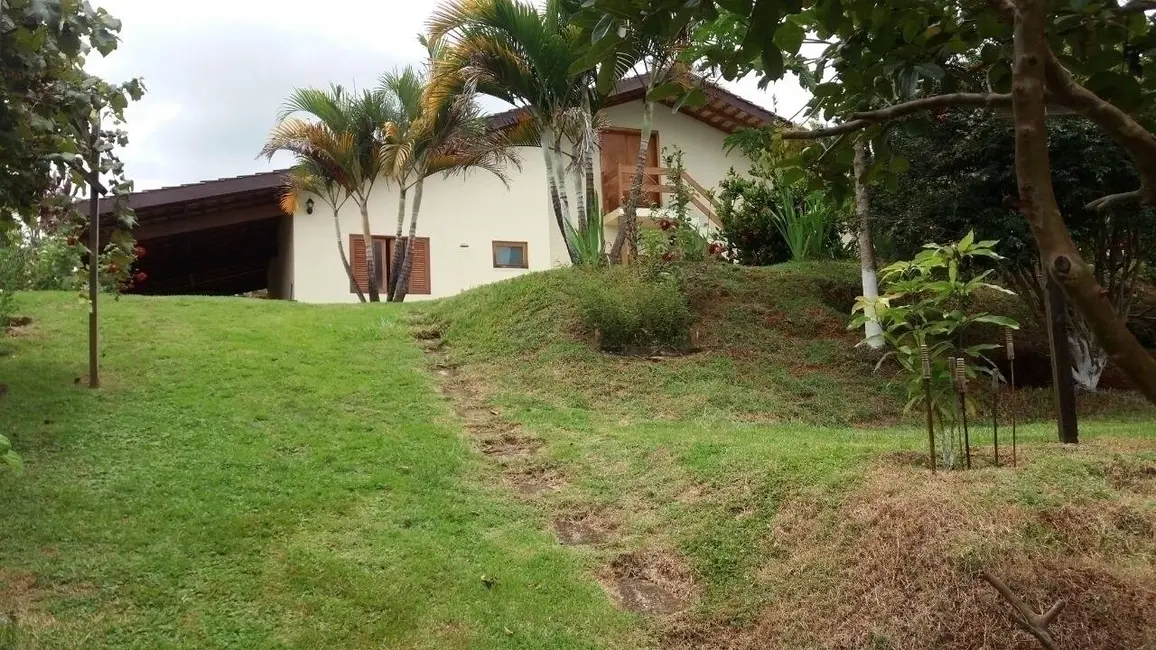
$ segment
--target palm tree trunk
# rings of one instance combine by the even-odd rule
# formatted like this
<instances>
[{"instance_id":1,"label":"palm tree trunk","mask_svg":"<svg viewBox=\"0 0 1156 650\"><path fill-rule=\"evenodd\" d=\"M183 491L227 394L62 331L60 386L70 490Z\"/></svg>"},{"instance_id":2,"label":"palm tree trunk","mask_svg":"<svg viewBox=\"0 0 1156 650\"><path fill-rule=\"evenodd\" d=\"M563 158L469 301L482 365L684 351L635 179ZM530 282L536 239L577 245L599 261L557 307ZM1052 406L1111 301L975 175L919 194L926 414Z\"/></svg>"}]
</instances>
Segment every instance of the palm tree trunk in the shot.
<instances>
[{"instance_id":1,"label":"palm tree trunk","mask_svg":"<svg viewBox=\"0 0 1156 650\"><path fill-rule=\"evenodd\" d=\"M862 295L870 301L878 298L877 268L872 236L870 213L870 196L866 181L867 169L867 155L865 141L861 138L854 143L855 207L859 223L858 239L861 267ZM865 325L865 339L869 347L876 350L882 348L884 344L883 333L873 307L869 306L865 312L868 320Z\"/></svg>"},{"instance_id":2,"label":"palm tree trunk","mask_svg":"<svg viewBox=\"0 0 1156 650\"><path fill-rule=\"evenodd\" d=\"M575 206L579 232L585 233L588 226L588 217L587 213L588 205L588 200L585 191L585 181L584 177L586 153L584 147L580 150L576 147L574 152L575 158L571 170L575 188Z\"/></svg>"},{"instance_id":3,"label":"palm tree trunk","mask_svg":"<svg viewBox=\"0 0 1156 650\"><path fill-rule=\"evenodd\" d=\"M610 254L612 264L622 261L623 246L626 247L626 262L633 262L637 256L637 206L641 197L644 175L652 131L654 107L653 102L647 101L644 106L640 143L631 187L624 205L619 223L619 230Z\"/></svg>"},{"instance_id":4,"label":"palm tree trunk","mask_svg":"<svg viewBox=\"0 0 1156 650\"><path fill-rule=\"evenodd\" d=\"M552 172L554 175L555 183L558 188L559 199L563 213L568 221L571 212L568 193L566 185L565 162L562 155L560 145L561 135L554 142L552 150L552 159L553 165Z\"/></svg>"},{"instance_id":5,"label":"palm tree trunk","mask_svg":"<svg viewBox=\"0 0 1156 650\"><path fill-rule=\"evenodd\" d=\"M387 301L393 301L395 296L397 284L400 273L400 269L406 255L407 242L402 238L405 214L407 194L407 188L402 184L399 191L399 205L396 232L389 267L389 274L387 282Z\"/></svg>"},{"instance_id":6,"label":"palm tree trunk","mask_svg":"<svg viewBox=\"0 0 1156 650\"><path fill-rule=\"evenodd\" d=\"M598 145L584 147L583 169L585 188L585 204L587 211L587 227L591 215L588 214L590 209L601 211L601 203L597 199L597 191L595 185L594 166L593 155ZM589 93L583 92L583 109L590 122L591 137L598 137L598 133L593 131L594 117Z\"/></svg>"},{"instance_id":7,"label":"palm tree trunk","mask_svg":"<svg viewBox=\"0 0 1156 650\"><path fill-rule=\"evenodd\" d=\"M564 215L556 181L553 171L553 152L549 143L553 132L547 127L542 127L541 141L547 177L548 188L556 222L567 249L571 262L576 264L578 260L577 252L573 242L567 237L565 223L568 215Z\"/></svg>"},{"instance_id":8,"label":"palm tree trunk","mask_svg":"<svg viewBox=\"0 0 1156 650\"><path fill-rule=\"evenodd\" d=\"M379 288L375 270L376 266L376 258L367 208L368 196L357 200L362 220L363 239L365 254L369 302L380 302Z\"/></svg>"},{"instance_id":9,"label":"palm tree trunk","mask_svg":"<svg viewBox=\"0 0 1156 650\"><path fill-rule=\"evenodd\" d=\"M411 248L404 257L393 300L395 302L403 302L408 292L414 257ZM415 242L418 219L423 195L424 179L419 179L415 185L411 216L407 241Z\"/></svg>"},{"instance_id":10,"label":"palm tree trunk","mask_svg":"<svg viewBox=\"0 0 1156 650\"><path fill-rule=\"evenodd\" d=\"M366 302L366 298L360 287L356 284L354 271L350 263L343 244L343 238L340 225L339 216L339 212L335 207L333 214L337 245L342 264L349 279L351 284L354 288L360 302Z\"/></svg>"}]
</instances>

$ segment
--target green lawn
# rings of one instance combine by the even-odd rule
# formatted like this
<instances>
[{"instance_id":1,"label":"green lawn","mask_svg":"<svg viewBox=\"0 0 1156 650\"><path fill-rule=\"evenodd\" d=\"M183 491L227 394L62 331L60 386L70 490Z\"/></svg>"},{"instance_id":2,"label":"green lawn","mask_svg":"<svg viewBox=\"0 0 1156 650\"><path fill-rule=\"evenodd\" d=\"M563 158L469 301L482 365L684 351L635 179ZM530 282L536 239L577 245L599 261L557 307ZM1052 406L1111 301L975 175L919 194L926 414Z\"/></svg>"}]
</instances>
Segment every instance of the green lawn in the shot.
<instances>
[{"instance_id":1,"label":"green lawn","mask_svg":"<svg viewBox=\"0 0 1156 650\"><path fill-rule=\"evenodd\" d=\"M664 362L609 357L555 333L530 296L515 301L527 318L510 320L505 334L470 320L491 305L468 298L430 306L314 306L241 299L126 299L105 304L105 389L95 393L73 382L85 372L85 307L66 294L22 295L22 311L37 319L26 333L6 340L0 422L28 463L24 476L0 476L5 505L0 534L0 614L14 612L18 624L0 627L0 648L277 648L970 648L976 636L926 637L920 624L959 625L958 616L971 616L989 649L1029 647L998 613L999 602L969 572L994 567L1034 603L1065 596L1079 602L1061 617L1059 632L1085 650L1104 650L1156 636L1155 606L1156 558L1156 426L1130 403L1126 416L1085 420L1081 450L1061 449L1047 424L1022 427L1021 470L987 468L932 479L912 461L925 440L918 428L863 429L754 417L768 397L743 397L757 379L739 376L724 354ZM656 615L637 615L620 610L629 580L659 585L678 602ZM411 320L449 325L442 350L425 357L412 336ZM485 454L490 438L504 435L535 442L533 454ZM1047 563L1069 554L1079 575L1050 579ZM877 556L920 569L919 577L863 559ZM687 403L686 382L709 394L709 404ZM882 406L839 403L839 413L879 412ZM855 400L853 386L843 383L839 400ZM839 616L838 630L812 614ZM783 338L792 353L808 344Z\"/></svg>"},{"instance_id":2,"label":"green lawn","mask_svg":"<svg viewBox=\"0 0 1156 650\"><path fill-rule=\"evenodd\" d=\"M9 391L0 404L0 425L27 461L23 477L0 476L4 497L0 528L0 613L16 613L18 629L0 628L0 643L22 648L319 648L561 648L636 647L629 617L614 610L597 585L584 578L586 559L557 546L535 512L481 481L482 461L468 451L445 403L437 394L396 308L381 307L319 307L241 299L124 299L104 303L104 389L94 393L74 381L86 371L86 309L69 294L22 295L22 311L37 319L26 334L2 342L11 354L0 361ZM488 589L482 575L498 581Z\"/></svg>"}]
</instances>

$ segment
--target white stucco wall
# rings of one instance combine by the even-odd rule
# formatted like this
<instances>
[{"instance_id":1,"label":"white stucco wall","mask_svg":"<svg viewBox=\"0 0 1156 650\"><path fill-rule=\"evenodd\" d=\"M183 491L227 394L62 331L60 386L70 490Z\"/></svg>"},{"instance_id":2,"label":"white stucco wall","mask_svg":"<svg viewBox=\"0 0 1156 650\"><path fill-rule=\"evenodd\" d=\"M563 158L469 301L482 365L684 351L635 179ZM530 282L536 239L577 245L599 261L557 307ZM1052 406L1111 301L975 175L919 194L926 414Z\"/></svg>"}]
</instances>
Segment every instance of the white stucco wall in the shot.
<instances>
[{"instance_id":1,"label":"white stucco wall","mask_svg":"<svg viewBox=\"0 0 1156 650\"><path fill-rule=\"evenodd\" d=\"M449 296L479 285L568 263L565 245L549 205L543 156L539 148L522 149L522 172L511 171L510 187L484 171L446 179L439 176L427 179L417 236L430 238L431 295L409 295L414 300ZM316 303L356 302L338 255L330 209L317 199L313 215L305 214L304 201L299 202L292 229L293 299ZM715 188L732 166L745 171L747 164L738 153L727 156L723 150L724 133L696 120L660 107L653 118L661 147L676 145L684 149L687 172L707 188ZM369 206L373 235L394 235L396 230L398 189L380 182L374 189ZM492 263L492 241L527 241L529 269L494 269ZM638 128L642 111L641 102L632 102L607 109L608 124L621 128ZM345 244L350 233L361 233L360 216L351 201L343 209L340 221ZM596 179L602 172L596 158ZM614 229L608 227L607 236L612 240ZM572 188L573 180L567 177L568 187Z\"/></svg>"}]
</instances>

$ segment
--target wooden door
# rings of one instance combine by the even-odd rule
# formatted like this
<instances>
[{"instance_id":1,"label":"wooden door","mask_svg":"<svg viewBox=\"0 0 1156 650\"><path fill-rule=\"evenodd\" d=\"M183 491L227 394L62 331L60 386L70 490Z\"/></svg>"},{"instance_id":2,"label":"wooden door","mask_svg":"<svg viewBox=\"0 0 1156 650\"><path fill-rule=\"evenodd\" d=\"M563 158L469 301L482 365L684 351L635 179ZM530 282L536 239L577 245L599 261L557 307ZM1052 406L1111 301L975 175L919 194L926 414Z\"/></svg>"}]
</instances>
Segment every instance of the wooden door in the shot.
<instances>
[{"instance_id":1,"label":"wooden door","mask_svg":"<svg viewBox=\"0 0 1156 650\"><path fill-rule=\"evenodd\" d=\"M603 213L608 213L620 207L626 194L629 190L641 140L640 130L622 129L604 129L600 135L601 143L602 195ZM659 167L659 141L657 132L652 132L650 143L648 149L648 167ZM661 206L661 195L655 191L644 195L640 199L640 206ZM644 179L645 184L658 185L660 179L653 175L647 175ZM624 165L627 173L619 173Z\"/></svg>"}]
</instances>

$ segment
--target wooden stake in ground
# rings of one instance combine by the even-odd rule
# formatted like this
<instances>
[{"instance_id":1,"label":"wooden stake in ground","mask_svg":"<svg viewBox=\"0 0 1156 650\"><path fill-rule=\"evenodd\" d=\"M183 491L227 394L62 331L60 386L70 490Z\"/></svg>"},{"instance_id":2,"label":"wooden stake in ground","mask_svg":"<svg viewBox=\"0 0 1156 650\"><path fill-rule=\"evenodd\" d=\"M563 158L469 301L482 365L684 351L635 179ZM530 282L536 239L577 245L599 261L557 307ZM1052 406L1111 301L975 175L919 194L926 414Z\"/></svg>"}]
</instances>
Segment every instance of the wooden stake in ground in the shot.
<instances>
[{"instance_id":1,"label":"wooden stake in ground","mask_svg":"<svg viewBox=\"0 0 1156 650\"><path fill-rule=\"evenodd\" d=\"M95 115L91 127L88 157L88 174L90 214L89 229L89 297L90 304L89 319L89 388L99 388L98 309L99 283L99 181L100 153L97 149L100 133L100 122L99 115Z\"/></svg>"},{"instance_id":2,"label":"wooden stake in ground","mask_svg":"<svg viewBox=\"0 0 1156 650\"><path fill-rule=\"evenodd\" d=\"M993 372L992 377L992 414L993 434L994 460L996 467L1000 467L999 454L998 422L999 410L999 377L998 372Z\"/></svg>"},{"instance_id":3,"label":"wooden stake in ground","mask_svg":"<svg viewBox=\"0 0 1156 650\"><path fill-rule=\"evenodd\" d=\"M931 367L928 348L926 344L921 344L920 349L922 364L923 383L925 394L927 421L927 425L929 440L929 466L933 474L936 472L935 439L932 392L931 389Z\"/></svg>"},{"instance_id":4,"label":"wooden stake in ground","mask_svg":"<svg viewBox=\"0 0 1156 650\"><path fill-rule=\"evenodd\" d=\"M999 579L984 570L980 575L998 591L1003 598L1015 609L1016 613L1011 615L1013 622L1035 637L1046 650L1060 650L1058 646L1048 630L1048 626L1063 610L1066 604L1063 600L1057 601L1046 613L1038 614L1029 608Z\"/></svg>"},{"instance_id":5,"label":"wooden stake in ground","mask_svg":"<svg viewBox=\"0 0 1156 650\"><path fill-rule=\"evenodd\" d=\"M1016 438L1017 434L1016 403L1015 355L1014 338L1012 331L1009 329L1005 331L1006 352L1009 363L1011 398L1011 428L1012 450L1012 464L1013 468L1017 467L1017 442Z\"/></svg>"},{"instance_id":6,"label":"wooden stake in ground","mask_svg":"<svg viewBox=\"0 0 1156 650\"><path fill-rule=\"evenodd\" d=\"M959 403L961 411L961 419L963 430L963 441L965 452L966 467L970 470L972 466L967 414L966 394L967 388L967 377L965 371L965 360L961 357L956 359L957 384L957 388L959 395Z\"/></svg>"},{"instance_id":7,"label":"wooden stake in ground","mask_svg":"<svg viewBox=\"0 0 1156 650\"><path fill-rule=\"evenodd\" d=\"M1049 340L1052 362L1055 405L1057 414L1060 442L1073 444L1078 443L1078 429L1071 352L1068 346L1069 329L1067 310L1067 302L1062 285L1046 271L1042 274L1045 287L1047 321L1049 325Z\"/></svg>"}]
</instances>

